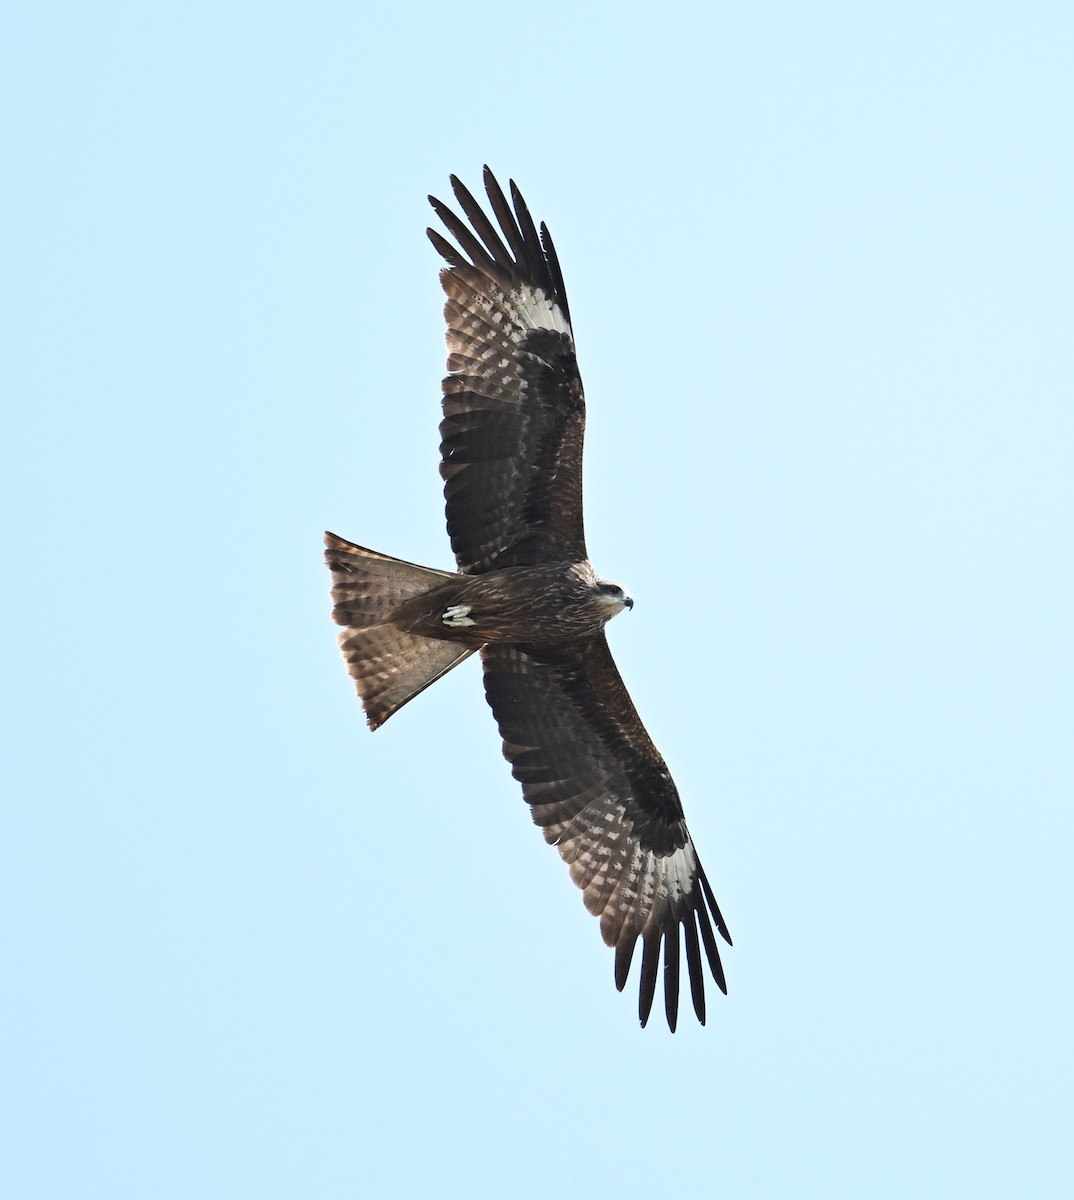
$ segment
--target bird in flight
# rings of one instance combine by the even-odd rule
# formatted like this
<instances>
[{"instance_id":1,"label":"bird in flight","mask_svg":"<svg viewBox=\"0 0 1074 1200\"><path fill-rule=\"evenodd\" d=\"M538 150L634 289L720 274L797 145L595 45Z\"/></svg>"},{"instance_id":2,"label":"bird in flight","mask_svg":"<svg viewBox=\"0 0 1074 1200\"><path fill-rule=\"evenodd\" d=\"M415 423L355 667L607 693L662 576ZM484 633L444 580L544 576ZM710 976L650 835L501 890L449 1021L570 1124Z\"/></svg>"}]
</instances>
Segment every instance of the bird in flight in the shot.
<instances>
[{"instance_id":1,"label":"bird in flight","mask_svg":"<svg viewBox=\"0 0 1074 1200\"><path fill-rule=\"evenodd\" d=\"M621 585L599 576L589 561L583 532L582 459L585 407L568 305L558 258L545 224L538 230L513 180L509 200L487 166L483 180L495 223L455 175L450 181L463 218L437 198L429 201L454 242L430 228L427 236L448 265L441 271L448 352L440 433L447 525L458 571L435 570L377 553L329 533L325 535L339 645L372 730L471 654L481 655L486 695L503 738L503 752L547 841L557 847L614 957L615 987L624 989L638 939L642 942L638 1015L644 1027L653 1005L662 950L665 1012L672 1032L677 1026L681 948L685 947L692 1003L699 1022L706 1022L703 956L719 989L727 991L713 927L730 945L730 938L689 834L675 784L635 709L610 653L603 627L634 602Z\"/></svg>"}]
</instances>

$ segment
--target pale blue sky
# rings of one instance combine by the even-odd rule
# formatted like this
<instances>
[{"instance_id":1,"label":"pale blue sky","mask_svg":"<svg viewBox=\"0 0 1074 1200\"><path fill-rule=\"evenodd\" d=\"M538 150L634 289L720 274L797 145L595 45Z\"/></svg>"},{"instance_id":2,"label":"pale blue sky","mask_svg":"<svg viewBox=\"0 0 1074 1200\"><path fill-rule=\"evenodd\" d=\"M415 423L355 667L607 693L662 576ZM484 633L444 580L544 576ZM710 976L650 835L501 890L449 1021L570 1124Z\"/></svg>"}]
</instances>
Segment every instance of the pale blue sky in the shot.
<instances>
[{"instance_id":1,"label":"pale blue sky","mask_svg":"<svg viewBox=\"0 0 1074 1200\"><path fill-rule=\"evenodd\" d=\"M1070 1195L1074 718L1073 9L1068 3L552 4L494 5L34 4L2 17L4 495L5 767L0 1193L21 1200L424 1196L1055 1197ZM455 171L476 188L484 161L518 182L560 249L588 395L587 520L591 555L637 599L609 636L638 708L675 774L698 848L736 941L706 1027L637 1029L635 984L616 995L610 953L512 781L472 661L370 736L335 650L320 543L322 529L434 567L450 564L437 466L442 303L425 199Z\"/></svg>"}]
</instances>

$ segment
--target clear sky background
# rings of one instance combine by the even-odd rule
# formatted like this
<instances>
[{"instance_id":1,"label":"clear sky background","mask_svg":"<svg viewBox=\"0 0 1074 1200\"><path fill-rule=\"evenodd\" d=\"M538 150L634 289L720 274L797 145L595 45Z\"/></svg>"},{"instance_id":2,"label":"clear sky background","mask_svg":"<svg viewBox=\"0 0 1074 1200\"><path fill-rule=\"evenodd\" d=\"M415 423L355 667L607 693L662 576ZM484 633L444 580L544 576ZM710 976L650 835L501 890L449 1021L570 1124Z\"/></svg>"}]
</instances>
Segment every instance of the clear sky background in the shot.
<instances>
[{"instance_id":1,"label":"clear sky background","mask_svg":"<svg viewBox=\"0 0 1074 1200\"><path fill-rule=\"evenodd\" d=\"M0 1193L15 1200L428 1196L1054 1197L1071 1195L1074 494L1074 236L1074 10L1069 3L562 4L47 4L11 6L1 21L2 266L4 761ZM446 194L451 170L477 188L482 162L515 179L554 234L566 276L589 404L586 531L595 564L636 596L609 636L637 706L675 774L698 848L736 942L725 956L730 995L711 994L709 1026L637 1028L635 982L615 993L611 954L511 780L472 660L370 736L336 650L320 544L323 529L405 558L450 565L437 467L442 308L425 193Z\"/></svg>"}]
</instances>

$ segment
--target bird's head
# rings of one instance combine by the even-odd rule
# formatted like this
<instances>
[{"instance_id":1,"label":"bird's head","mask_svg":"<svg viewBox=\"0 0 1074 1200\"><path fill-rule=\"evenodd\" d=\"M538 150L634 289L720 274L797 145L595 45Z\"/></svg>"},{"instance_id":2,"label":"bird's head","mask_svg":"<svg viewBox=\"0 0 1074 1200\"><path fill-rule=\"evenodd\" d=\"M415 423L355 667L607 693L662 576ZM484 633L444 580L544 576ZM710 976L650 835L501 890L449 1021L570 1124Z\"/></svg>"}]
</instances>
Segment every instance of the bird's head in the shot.
<instances>
[{"instance_id":1,"label":"bird's head","mask_svg":"<svg viewBox=\"0 0 1074 1200\"><path fill-rule=\"evenodd\" d=\"M622 586L615 582L596 578L594 585L594 590L603 603L610 609L608 619L626 609L632 609L634 604L633 598Z\"/></svg>"}]
</instances>

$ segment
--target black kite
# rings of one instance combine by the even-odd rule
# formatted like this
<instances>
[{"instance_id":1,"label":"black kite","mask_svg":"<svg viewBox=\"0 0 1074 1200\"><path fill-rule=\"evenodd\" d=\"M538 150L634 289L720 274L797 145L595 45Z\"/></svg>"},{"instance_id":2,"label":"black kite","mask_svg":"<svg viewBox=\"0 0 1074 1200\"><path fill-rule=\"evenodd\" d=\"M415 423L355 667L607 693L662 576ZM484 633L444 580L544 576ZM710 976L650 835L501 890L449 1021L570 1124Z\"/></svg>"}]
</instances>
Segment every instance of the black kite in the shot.
<instances>
[{"instance_id":1,"label":"black kite","mask_svg":"<svg viewBox=\"0 0 1074 1200\"><path fill-rule=\"evenodd\" d=\"M727 991L713 929L731 941L687 829L679 797L663 759L645 731L614 663L603 630L609 619L634 603L619 585L599 577L589 562L582 528L582 455L585 409L567 300L558 259L546 226L537 229L513 181L510 205L488 167L483 176L497 228L457 177L450 182L468 225L438 199L429 199L457 246L430 228L427 235L449 265L440 276L446 296L448 374L443 383L442 462L448 528L459 571L436 571L382 555L326 534L340 646L372 729L476 650L483 661L486 694L502 735L504 752L547 841L557 846L615 958L615 983L623 990L639 935L643 944L639 1008L642 1026L650 1014L663 944L665 1009L671 1030L677 1022L681 925L695 1013L706 1021L702 948L717 986Z\"/></svg>"}]
</instances>

